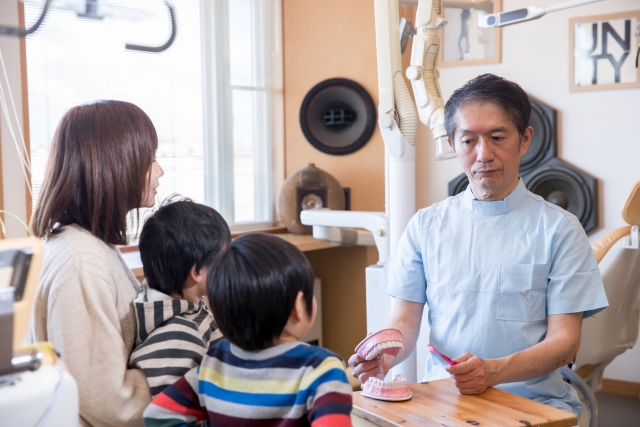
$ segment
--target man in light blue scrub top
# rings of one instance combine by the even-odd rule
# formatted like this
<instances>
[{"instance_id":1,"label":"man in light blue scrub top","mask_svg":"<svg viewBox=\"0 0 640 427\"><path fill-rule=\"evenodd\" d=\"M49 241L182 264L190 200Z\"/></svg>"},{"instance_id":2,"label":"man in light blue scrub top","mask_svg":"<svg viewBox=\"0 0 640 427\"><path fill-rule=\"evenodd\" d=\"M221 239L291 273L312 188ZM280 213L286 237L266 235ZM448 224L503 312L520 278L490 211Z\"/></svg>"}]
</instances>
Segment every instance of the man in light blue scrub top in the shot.
<instances>
[{"instance_id":1,"label":"man in light blue scrub top","mask_svg":"<svg viewBox=\"0 0 640 427\"><path fill-rule=\"evenodd\" d=\"M559 367L571 363L579 349L582 319L593 315L608 306L599 270L584 230L575 216L529 192L518 175L519 162L527 150L534 131L529 125L531 106L527 95L516 83L486 73L472 80L453 94L445 108L445 124L452 145L470 183L466 191L420 211L413 217L385 266L376 286L397 299L388 327L401 329L404 339L404 357L413 351L418 336L424 304L429 306L430 344L459 363L451 367L435 354L427 358L424 382L453 376L461 394L478 394L492 386L580 415L581 406L577 393L561 378ZM354 375L363 382L403 360L390 358L366 361L354 354L349 361Z\"/></svg>"}]
</instances>

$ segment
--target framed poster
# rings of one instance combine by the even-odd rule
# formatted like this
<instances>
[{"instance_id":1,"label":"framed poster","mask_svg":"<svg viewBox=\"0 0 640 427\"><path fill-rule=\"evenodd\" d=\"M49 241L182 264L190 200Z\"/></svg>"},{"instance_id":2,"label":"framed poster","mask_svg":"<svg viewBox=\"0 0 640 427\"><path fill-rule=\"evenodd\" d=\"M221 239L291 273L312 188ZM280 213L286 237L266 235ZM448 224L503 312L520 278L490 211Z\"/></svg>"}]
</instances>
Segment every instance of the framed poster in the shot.
<instances>
[{"instance_id":1,"label":"framed poster","mask_svg":"<svg viewBox=\"0 0 640 427\"><path fill-rule=\"evenodd\" d=\"M439 33L443 44L440 50L439 67L501 63L501 28L479 28L478 23L478 16L482 14L500 12L502 8L502 0L483 0L479 1L469 0L452 0L445 3L443 16L448 22Z\"/></svg>"},{"instance_id":2,"label":"framed poster","mask_svg":"<svg viewBox=\"0 0 640 427\"><path fill-rule=\"evenodd\" d=\"M569 20L570 42L569 46L570 68L570 91L598 90L624 88L640 87L640 70L637 66L637 59L640 36L640 10L620 13L576 18Z\"/></svg>"}]
</instances>

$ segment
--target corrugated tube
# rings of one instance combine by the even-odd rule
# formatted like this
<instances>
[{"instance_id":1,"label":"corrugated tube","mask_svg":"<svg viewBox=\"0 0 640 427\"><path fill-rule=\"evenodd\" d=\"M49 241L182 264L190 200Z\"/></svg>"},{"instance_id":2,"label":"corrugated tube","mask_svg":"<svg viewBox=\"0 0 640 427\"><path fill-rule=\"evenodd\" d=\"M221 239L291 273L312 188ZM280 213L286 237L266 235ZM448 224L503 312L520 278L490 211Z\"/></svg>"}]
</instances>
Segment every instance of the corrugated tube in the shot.
<instances>
[{"instance_id":1,"label":"corrugated tube","mask_svg":"<svg viewBox=\"0 0 640 427\"><path fill-rule=\"evenodd\" d=\"M400 71L394 74L394 97L396 113L396 118L400 130L409 144L414 145L417 131L418 121L418 117L415 105Z\"/></svg>"},{"instance_id":2,"label":"corrugated tube","mask_svg":"<svg viewBox=\"0 0 640 427\"><path fill-rule=\"evenodd\" d=\"M427 90L431 96L440 99L442 98L439 88L436 73L436 62L438 51L438 45L430 45L425 52L423 62L423 78Z\"/></svg>"}]
</instances>

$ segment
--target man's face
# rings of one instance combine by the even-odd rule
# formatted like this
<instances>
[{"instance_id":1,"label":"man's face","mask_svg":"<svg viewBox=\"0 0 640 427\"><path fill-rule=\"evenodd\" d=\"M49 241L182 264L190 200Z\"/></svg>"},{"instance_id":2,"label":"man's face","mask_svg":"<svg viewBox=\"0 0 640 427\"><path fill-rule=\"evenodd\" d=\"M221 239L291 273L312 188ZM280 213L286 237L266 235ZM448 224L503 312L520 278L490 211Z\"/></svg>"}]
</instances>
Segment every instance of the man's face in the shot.
<instances>
[{"instance_id":1,"label":"man's face","mask_svg":"<svg viewBox=\"0 0 640 427\"><path fill-rule=\"evenodd\" d=\"M533 129L529 126L522 137L518 133L516 126L498 107L490 103L471 102L462 106L456 113L455 120L454 148L458 158L468 178L475 196L479 200L503 200L517 185L520 159L526 152L533 134Z\"/></svg>"}]
</instances>

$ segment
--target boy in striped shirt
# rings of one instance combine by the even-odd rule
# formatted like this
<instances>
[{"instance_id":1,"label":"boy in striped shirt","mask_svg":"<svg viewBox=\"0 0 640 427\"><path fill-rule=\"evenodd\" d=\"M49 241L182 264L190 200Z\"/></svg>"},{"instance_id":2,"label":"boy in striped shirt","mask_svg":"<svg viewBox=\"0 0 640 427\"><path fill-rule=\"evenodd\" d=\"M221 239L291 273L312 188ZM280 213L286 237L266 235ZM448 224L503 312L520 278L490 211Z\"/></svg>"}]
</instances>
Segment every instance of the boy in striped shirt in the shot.
<instances>
[{"instance_id":1,"label":"boy in striped shirt","mask_svg":"<svg viewBox=\"0 0 640 427\"><path fill-rule=\"evenodd\" d=\"M239 237L211 263L207 283L207 292L214 316L225 338L208 351L198 368L193 369L154 399L144 413L144 424L149 427L192 426L204 421L215 427L259 426L270 427L310 426L315 427L351 426L350 414L352 407L351 387L347 378L342 360L332 352L299 341L313 325L317 308L313 293L313 275L309 262L295 246L274 235L255 233Z\"/></svg>"},{"instance_id":2,"label":"boy in striped shirt","mask_svg":"<svg viewBox=\"0 0 640 427\"><path fill-rule=\"evenodd\" d=\"M136 318L136 345L129 359L129 367L141 369L147 377L151 395L155 396L200 363L205 352L222 337L203 297L206 293L206 281L208 265L213 258L232 242L228 226L220 214L210 207L185 199L175 201L170 198L145 222L140 236L139 247L147 285L133 302Z\"/></svg>"}]
</instances>

